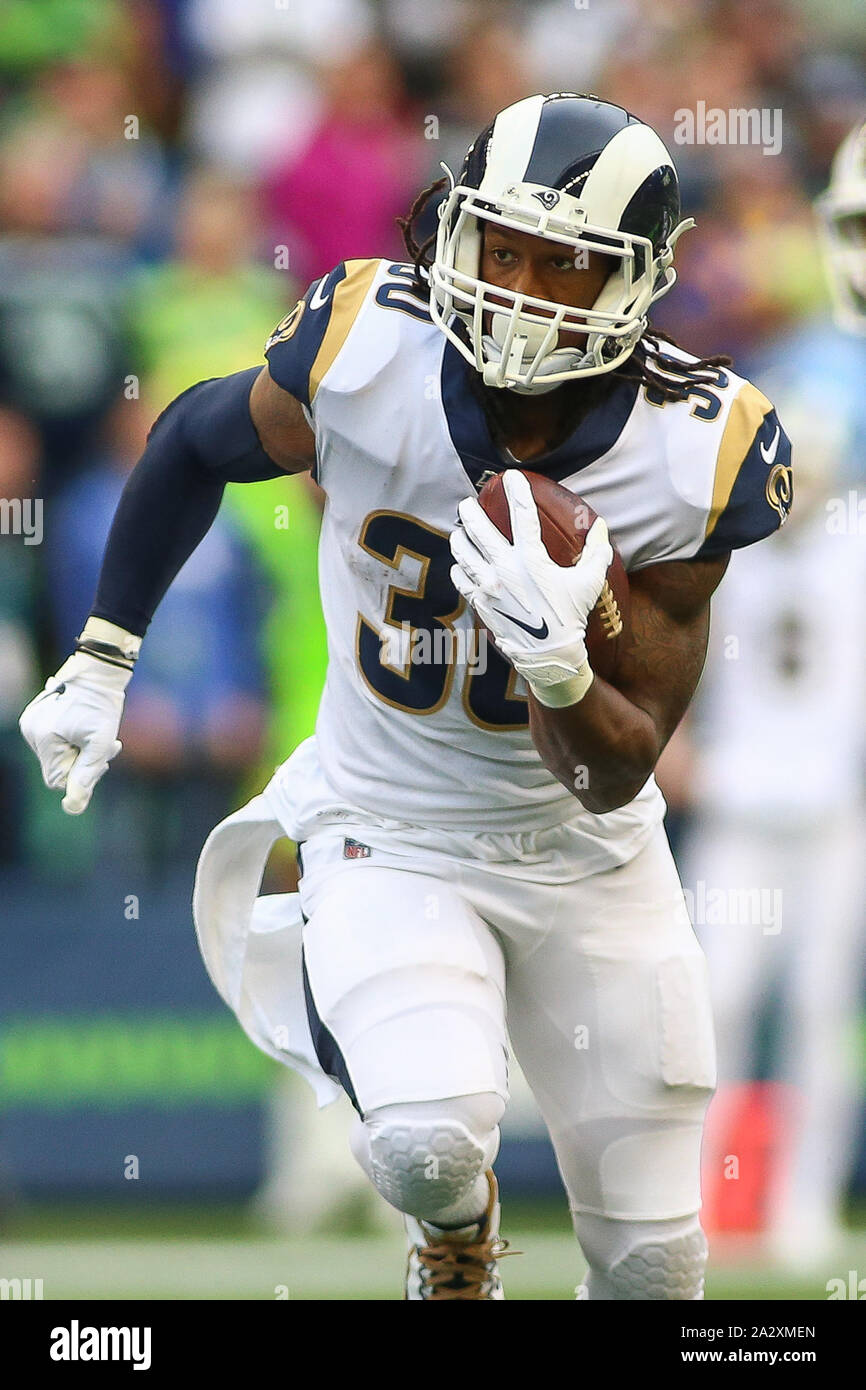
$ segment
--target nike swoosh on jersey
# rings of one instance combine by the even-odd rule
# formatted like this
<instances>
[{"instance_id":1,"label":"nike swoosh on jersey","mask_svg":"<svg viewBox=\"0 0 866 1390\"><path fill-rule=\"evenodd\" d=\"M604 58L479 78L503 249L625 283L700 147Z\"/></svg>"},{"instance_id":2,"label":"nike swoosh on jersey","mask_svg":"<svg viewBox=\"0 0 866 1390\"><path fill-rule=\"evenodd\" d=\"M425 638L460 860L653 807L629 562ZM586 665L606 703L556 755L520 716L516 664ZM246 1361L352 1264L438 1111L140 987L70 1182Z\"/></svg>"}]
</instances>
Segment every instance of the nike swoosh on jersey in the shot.
<instances>
[{"instance_id":1,"label":"nike swoosh on jersey","mask_svg":"<svg viewBox=\"0 0 866 1390\"><path fill-rule=\"evenodd\" d=\"M778 448L780 437L780 427L777 423L775 434L771 444L767 450L762 442L759 446L761 455L763 459L768 466L774 462Z\"/></svg>"},{"instance_id":2,"label":"nike swoosh on jersey","mask_svg":"<svg viewBox=\"0 0 866 1390\"><path fill-rule=\"evenodd\" d=\"M544 638L549 634L549 630L546 620L542 620L541 626L534 627L524 622L513 615L502 612L502 610L493 610L531 635L540 639Z\"/></svg>"},{"instance_id":3,"label":"nike swoosh on jersey","mask_svg":"<svg viewBox=\"0 0 866 1390\"><path fill-rule=\"evenodd\" d=\"M321 293L322 289L326 282L328 277L326 276L320 281L310 299L309 306L311 310L315 310L325 305L330 300L330 293L323 296Z\"/></svg>"}]
</instances>

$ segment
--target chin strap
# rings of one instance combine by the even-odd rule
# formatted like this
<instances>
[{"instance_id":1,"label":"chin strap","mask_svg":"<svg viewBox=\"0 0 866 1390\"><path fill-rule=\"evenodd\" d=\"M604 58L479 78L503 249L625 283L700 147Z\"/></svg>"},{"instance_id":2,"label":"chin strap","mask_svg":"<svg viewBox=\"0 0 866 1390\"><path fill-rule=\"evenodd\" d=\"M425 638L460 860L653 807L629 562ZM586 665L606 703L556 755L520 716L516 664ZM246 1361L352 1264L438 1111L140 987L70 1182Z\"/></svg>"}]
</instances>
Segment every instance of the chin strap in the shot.
<instances>
[{"instance_id":1,"label":"chin strap","mask_svg":"<svg viewBox=\"0 0 866 1390\"><path fill-rule=\"evenodd\" d=\"M575 368L592 359L590 354L573 350L557 348L548 353L539 365L532 382L528 384L518 384L508 380L509 367L515 372L522 370L525 356L533 356L537 348L527 336L515 332L509 352L508 360L504 369L502 347L492 335L485 335L482 339L482 344L489 360L484 369L483 378L485 385L513 390L516 394L537 395L548 393L556 389L562 382L550 382L545 379L548 375Z\"/></svg>"}]
</instances>

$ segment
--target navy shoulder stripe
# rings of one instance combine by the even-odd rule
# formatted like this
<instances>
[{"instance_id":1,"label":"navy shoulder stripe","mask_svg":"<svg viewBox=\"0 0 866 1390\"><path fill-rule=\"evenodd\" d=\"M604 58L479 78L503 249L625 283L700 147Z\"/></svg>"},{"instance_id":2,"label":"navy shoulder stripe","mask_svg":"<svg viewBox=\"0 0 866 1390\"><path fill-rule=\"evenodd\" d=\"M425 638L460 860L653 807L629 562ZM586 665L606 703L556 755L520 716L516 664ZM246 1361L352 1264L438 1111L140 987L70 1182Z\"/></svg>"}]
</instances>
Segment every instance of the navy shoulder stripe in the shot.
<instances>
[{"instance_id":1,"label":"navy shoulder stripe","mask_svg":"<svg viewBox=\"0 0 866 1390\"><path fill-rule=\"evenodd\" d=\"M333 271L313 282L305 294L275 328L265 345L264 352L272 378L284 389L309 408L311 404L309 385L311 370L320 349L332 313L335 287L346 277L346 262L341 262Z\"/></svg>"},{"instance_id":2,"label":"navy shoulder stripe","mask_svg":"<svg viewBox=\"0 0 866 1390\"><path fill-rule=\"evenodd\" d=\"M378 260L358 260L343 261L330 273L315 282L276 328L264 347L271 378L310 409L321 381L336 359L355 321L380 264Z\"/></svg>"},{"instance_id":3,"label":"navy shoulder stripe","mask_svg":"<svg viewBox=\"0 0 866 1390\"><path fill-rule=\"evenodd\" d=\"M700 559L717 557L765 538L780 527L787 518L792 500L791 446L774 409L756 388L749 386L742 390L732 409L719 452L713 499L708 517L705 538L694 558Z\"/></svg>"}]
</instances>

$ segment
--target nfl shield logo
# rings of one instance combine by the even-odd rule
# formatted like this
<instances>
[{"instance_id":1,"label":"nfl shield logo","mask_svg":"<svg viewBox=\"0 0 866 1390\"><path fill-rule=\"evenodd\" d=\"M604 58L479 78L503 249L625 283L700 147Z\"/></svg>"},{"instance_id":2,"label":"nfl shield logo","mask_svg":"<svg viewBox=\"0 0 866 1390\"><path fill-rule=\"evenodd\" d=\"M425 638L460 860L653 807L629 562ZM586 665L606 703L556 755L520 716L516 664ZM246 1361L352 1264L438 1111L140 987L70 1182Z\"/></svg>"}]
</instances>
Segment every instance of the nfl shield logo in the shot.
<instances>
[{"instance_id":1,"label":"nfl shield logo","mask_svg":"<svg viewBox=\"0 0 866 1390\"><path fill-rule=\"evenodd\" d=\"M371 851L369 846L347 837L344 841L343 859L360 859L370 857Z\"/></svg>"}]
</instances>

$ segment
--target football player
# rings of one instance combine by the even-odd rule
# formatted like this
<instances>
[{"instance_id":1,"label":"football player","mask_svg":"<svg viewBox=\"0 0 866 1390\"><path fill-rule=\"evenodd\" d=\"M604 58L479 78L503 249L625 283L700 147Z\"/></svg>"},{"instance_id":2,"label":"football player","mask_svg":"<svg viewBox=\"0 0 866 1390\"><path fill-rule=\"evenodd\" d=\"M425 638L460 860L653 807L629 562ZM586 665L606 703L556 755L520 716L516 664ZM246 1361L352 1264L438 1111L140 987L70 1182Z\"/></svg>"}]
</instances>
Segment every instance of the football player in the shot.
<instances>
[{"instance_id":1,"label":"football player","mask_svg":"<svg viewBox=\"0 0 866 1390\"><path fill-rule=\"evenodd\" d=\"M257 1043L308 1075L323 1103L342 1085L358 1111L353 1151L380 1194L406 1216L409 1299L501 1299L499 1213L493 1166L507 1093L507 1033L550 1131L588 1271L578 1296L605 1299L700 1299L707 1251L699 1220L699 1152L716 1066L706 971L664 833L654 764L694 693L706 651L709 603L732 551L776 530L790 507L789 445L769 400L719 358L697 359L649 330L648 310L674 284L673 247L685 229L673 160L654 130L623 109L587 95L534 95L502 111L473 144L442 205L435 239L416 247L408 224L409 263L350 259L314 283L266 344L267 366L193 386L162 413L119 505L94 606L73 654L22 715L22 729L68 812L80 813L115 753L125 688L156 603L216 515L224 485L312 468L327 496L320 546L320 579L331 661L315 734L277 772L263 794L211 833L198 868L195 905L200 944L215 983ZM612 685L592 673L584 636L612 556L608 527L630 574L632 635ZM599 513L578 562L566 570L547 556L524 468L541 472L579 494ZM282 834L299 843L300 897L256 898L270 845ZM503 472L514 540L508 544L482 511L474 492ZM495 638L480 660L472 639L476 614Z\"/></svg>"},{"instance_id":2,"label":"football player","mask_svg":"<svg viewBox=\"0 0 866 1390\"><path fill-rule=\"evenodd\" d=\"M798 458L798 507L790 523L771 543L735 555L714 607L706 673L692 711L699 754L689 772L696 813L680 859L683 882L696 895L696 929L708 959L717 1038L720 1087L745 1086L759 1075L767 999L776 1005L772 1075L794 1088L769 1171L765 1203L770 1250L785 1262L814 1272L840 1243L842 1202L854 1155L859 1115L857 1078L846 1054L859 1017L863 956L864 732L862 714L866 699L866 545L841 508L847 494L838 487L848 452L849 425L841 411L826 414L826 394L812 394L804 381L798 400L778 395ZM737 1150L731 1131L722 1134L724 1155Z\"/></svg>"},{"instance_id":3,"label":"football player","mask_svg":"<svg viewBox=\"0 0 866 1390\"><path fill-rule=\"evenodd\" d=\"M815 202L837 333L816 319L770 349L766 366L778 384L799 460L797 517L778 542L735 558L714 612L709 667L697 707L700 755L695 764L683 739L690 793L699 809L681 859L685 883L694 891L696 880L739 896L760 884L778 896L777 920L731 920L725 911L698 929L709 959L722 1083L749 1083L757 1073L763 1003L772 996L778 1015L773 1074L795 1087L768 1179L766 1206L768 1247L784 1264L812 1271L842 1245L842 1203L855 1154L858 1111L856 1078L845 1054L860 1006L863 947L862 845L864 836L862 712L866 690L862 634L866 628L863 523L857 506L863 472L862 381L866 347L866 120L848 133L834 157L828 190ZM828 602L834 621L823 630ZM734 635L739 649L725 649Z\"/></svg>"},{"instance_id":4,"label":"football player","mask_svg":"<svg viewBox=\"0 0 866 1390\"><path fill-rule=\"evenodd\" d=\"M816 201L824 255L836 324L845 332L866 336L866 119L852 129L839 147L834 158L828 188Z\"/></svg>"}]
</instances>

